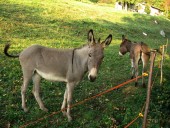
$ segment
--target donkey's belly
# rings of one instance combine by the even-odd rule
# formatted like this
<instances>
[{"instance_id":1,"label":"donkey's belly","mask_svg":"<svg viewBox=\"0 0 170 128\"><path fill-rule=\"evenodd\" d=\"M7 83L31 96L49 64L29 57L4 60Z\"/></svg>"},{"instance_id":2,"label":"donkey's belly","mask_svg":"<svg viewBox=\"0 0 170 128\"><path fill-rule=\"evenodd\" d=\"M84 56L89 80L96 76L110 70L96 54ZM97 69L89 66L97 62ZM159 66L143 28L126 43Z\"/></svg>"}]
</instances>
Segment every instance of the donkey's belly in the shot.
<instances>
[{"instance_id":1,"label":"donkey's belly","mask_svg":"<svg viewBox=\"0 0 170 128\"><path fill-rule=\"evenodd\" d=\"M58 75L56 75L52 73L46 73L39 70L36 70L39 75L45 79L52 81L60 81L67 82L66 78Z\"/></svg>"}]
</instances>

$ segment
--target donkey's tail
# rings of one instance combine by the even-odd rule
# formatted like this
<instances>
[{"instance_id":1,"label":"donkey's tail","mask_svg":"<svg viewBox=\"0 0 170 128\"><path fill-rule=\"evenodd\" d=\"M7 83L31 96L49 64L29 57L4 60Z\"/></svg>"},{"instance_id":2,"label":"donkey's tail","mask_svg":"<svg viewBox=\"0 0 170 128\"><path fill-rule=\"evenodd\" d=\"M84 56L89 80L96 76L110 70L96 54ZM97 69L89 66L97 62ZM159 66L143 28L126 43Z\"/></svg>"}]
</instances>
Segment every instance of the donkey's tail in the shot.
<instances>
[{"instance_id":1,"label":"donkey's tail","mask_svg":"<svg viewBox=\"0 0 170 128\"><path fill-rule=\"evenodd\" d=\"M141 49L140 54L144 53L145 54L149 56L150 56L150 51L151 53L150 49L147 44L146 44L142 42L140 43L141 45Z\"/></svg>"},{"instance_id":2,"label":"donkey's tail","mask_svg":"<svg viewBox=\"0 0 170 128\"><path fill-rule=\"evenodd\" d=\"M162 54L162 53L160 49L151 49L150 52L156 52L160 54L161 56Z\"/></svg>"},{"instance_id":3,"label":"donkey's tail","mask_svg":"<svg viewBox=\"0 0 170 128\"><path fill-rule=\"evenodd\" d=\"M6 56L14 58L18 58L20 56L18 55L11 55L8 53L9 47L10 49L10 44L6 44L4 49L4 53Z\"/></svg>"},{"instance_id":4,"label":"donkey's tail","mask_svg":"<svg viewBox=\"0 0 170 128\"><path fill-rule=\"evenodd\" d=\"M141 52L145 54L150 56L151 51L152 52L156 52L162 55L162 51L161 53L160 49L149 49L149 47L147 45L142 42L141 43ZM144 47L145 44L145 48Z\"/></svg>"}]
</instances>

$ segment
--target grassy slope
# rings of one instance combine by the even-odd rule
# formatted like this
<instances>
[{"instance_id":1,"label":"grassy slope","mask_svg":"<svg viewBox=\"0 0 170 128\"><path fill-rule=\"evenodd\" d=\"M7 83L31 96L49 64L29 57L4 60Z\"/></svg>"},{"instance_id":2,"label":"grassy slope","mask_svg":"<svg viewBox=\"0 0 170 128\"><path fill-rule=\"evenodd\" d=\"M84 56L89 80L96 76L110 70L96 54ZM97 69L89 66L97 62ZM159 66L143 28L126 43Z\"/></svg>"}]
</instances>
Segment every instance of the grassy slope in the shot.
<instances>
[{"instance_id":1,"label":"grassy slope","mask_svg":"<svg viewBox=\"0 0 170 128\"><path fill-rule=\"evenodd\" d=\"M92 28L97 38L101 37L103 41L109 34L113 34L113 39L112 44L105 50L105 58L100 70L97 81L94 83L90 83L85 76L84 80L76 88L74 94L74 102L84 99L125 81L130 78L130 65L128 55L122 58L118 57L118 50L121 39L121 35L124 34L134 41L142 41L147 43L152 48L157 48L161 45L166 43L166 39L162 37L159 32L162 28L166 33L170 35L170 22L162 17L151 17L147 15L142 15L134 13L114 11L113 7L109 7L88 3L77 2L72 0L50 0L46 1L36 0L1 0L0 5L0 67L0 115L0 125L4 126L9 123L14 127L18 127L32 120L35 120L50 113L45 113L40 110L31 93L32 86L29 86L27 94L28 101L27 102L30 112L26 114L21 110L21 104L20 87L22 83L22 74L19 63L17 59L10 59L4 56L2 51L5 43L10 42L12 45L11 52L19 52L32 44L41 44L50 47L63 48L78 47L87 42L87 31ZM140 87L136 89L132 83L121 89L112 92L101 97L79 106L73 109L72 113L74 120L72 123L68 123L61 113L29 127L58 127L62 128L67 127L86 127L90 128L97 127L111 127L113 123L111 118L115 118L119 123L119 127L122 127L136 117L141 109L145 100L146 90ZM51 112L59 110L61 105L62 100L65 87L64 83L54 83L43 80L42 83L42 97L44 102ZM143 120L138 120L132 127L139 127ZM165 64L167 72L170 67L168 67L169 60L168 56ZM155 116L159 116L154 113L149 115L149 119L154 119ZM165 75L164 80L169 83L168 79L169 75ZM151 126L153 125L159 127L158 123L152 122ZM158 25L154 24L154 20L159 21ZM148 36L141 35L144 31ZM157 80L155 84L160 84ZM158 70L156 67L155 72Z\"/></svg>"}]
</instances>

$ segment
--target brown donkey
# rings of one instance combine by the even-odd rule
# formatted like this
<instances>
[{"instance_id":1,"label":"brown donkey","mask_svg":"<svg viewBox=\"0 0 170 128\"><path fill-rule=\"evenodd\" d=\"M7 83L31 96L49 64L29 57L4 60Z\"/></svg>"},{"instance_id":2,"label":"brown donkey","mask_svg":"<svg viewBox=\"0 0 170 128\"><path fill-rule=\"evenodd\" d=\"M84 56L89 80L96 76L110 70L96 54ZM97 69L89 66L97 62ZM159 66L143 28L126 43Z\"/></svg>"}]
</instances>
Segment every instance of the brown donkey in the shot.
<instances>
[{"instance_id":1,"label":"brown donkey","mask_svg":"<svg viewBox=\"0 0 170 128\"><path fill-rule=\"evenodd\" d=\"M24 111L28 111L26 104L25 93L30 80L32 78L34 86L33 87L33 93L37 102L38 102L40 109L44 110L45 111L49 111L45 107L41 99L39 94L40 88L40 83L41 77L42 77L48 80L55 81L61 81L66 82L66 88L64 96L64 99L61 108L63 112L63 114L67 116L69 122L70 121L72 120L70 113L70 108L72 100L72 96L75 85L79 83L82 79L85 73L88 71L88 78L91 82L95 81L100 66L104 57L104 48L110 44L112 40L112 35L109 35L104 41L100 43L99 41L96 42L93 34L93 30L88 31L88 44L82 47L73 49L66 49L64 50L52 48L48 48L43 46L37 45L33 45L29 47L24 50L18 55L12 55L8 54L8 50L10 46L11 45L7 44L4 49L5 56L6 55L10 57L19 57L19 60L22 68L23 74L23 84L21 89L22 101L22 107ZM66 106L67 104L67 113L65 110Z\"/></svg>"},{"instance_id":2,"label":"brown donkey","mask_svg":"<svg viewBox=\"0 0 170 128\"><path fill-rule=\"evenodd\" d=\"M122 41L120 45L119 55L121 55L121 56L127 53L128 52L130 53L131 65L132 74L132 78L135 77L136 77L135 87L136 85L137 87L138 82L137 84L138 79L137 81L138 71L138 65L140 60L141 60L143 64L143 68L142 72L143 74L146 70L147 64L149 60L150 56L150 48L147 46L148 45L142 42L138 43L134 43L127 39L126 39L124 35L122 35ZM144 77L142 77L142 84L144 88L145 86Z\"/></svg>"}]
</instances>

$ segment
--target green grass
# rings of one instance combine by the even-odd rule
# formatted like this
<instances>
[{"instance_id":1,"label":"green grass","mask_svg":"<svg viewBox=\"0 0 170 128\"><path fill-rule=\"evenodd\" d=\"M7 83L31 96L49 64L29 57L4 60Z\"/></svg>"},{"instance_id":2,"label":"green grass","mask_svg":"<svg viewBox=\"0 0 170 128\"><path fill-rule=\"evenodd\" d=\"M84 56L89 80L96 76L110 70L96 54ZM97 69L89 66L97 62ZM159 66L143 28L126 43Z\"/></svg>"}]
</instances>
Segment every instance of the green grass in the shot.
<instances>
[{"instance_id":1,"label":"green grass","mask_svg":"<svg viewBox=\"0 0 170 128\"><path fill-rule=\"evenodd\" d=\"M45 46L59 48L69 48L78 47L87 43L87 33L89 29L93 29L96 38L100 37L103 41L109 34L113 34L113 40L110 46L105 49L105 57L103 62L95 84L88 81L86 74L83 80L75 89L74 94L73 103L77 102L106 90L129 79L130 77L130 63L129 56L119 57L118 53L121 40L121 35L124 34L133 41L142 41L146 43L152 48L159 48L160 45L166 44L166 39L159 34L159 31L163 29L169 38L170 36L170 21L162 17L155 17L147 15L142 15L135 13L119 11L115 11L112 5L106 6L92 3L88 1L84 2L85 3L72 0L2 0L0 2L0 87L0 127L5 127L9 123L13 128L17 128L31 121L36 120L49 114L52 112L60 110L61 105L65 88L65 84L61 82L51 82L42 80L41 85L41 93L43 101L50 112L46 113L40 110L31 92L32 90L32 85L30 84L27 93L27 105L30 110L27 114L21 108L21 99L20 90L22 83L22 71L18 59L7 58L3 53L3 48L6 43L10 43L12 44L10 52L16 53L20 52L25 48L33 44L41 44ZM138 87L134 87L134 83L131 83L120 89L111 92L72 109L73 122L68 123L66 118L60 113L28 127L33 128L37 127L60 128L76 128L80 127L87 128L110 128L113 124L112 118L117 119L117 126L121 128L127 124L136 117L141 110L145 101L146 95L146 88ZM159 73L154 86L150 109L148 117L149 121L149 128L153 128L160 127L160 122L164 119L169 118L161 112L167 113L169 102L168 98L170 79L169 81L170 62L169 53L170 49L168 46L168 53L166 56L164 67L164 89L159 86L160 73ZM139 128L142 124L142 119L140 118L130 127L135 128ZM156 61L153 76L159 70L157 65L160 58L158 54ZM154 20L158 20L159 24L155 25ZM147 33L149 35L144 37L143 32Z\"/></svg>"}]
</instances>

